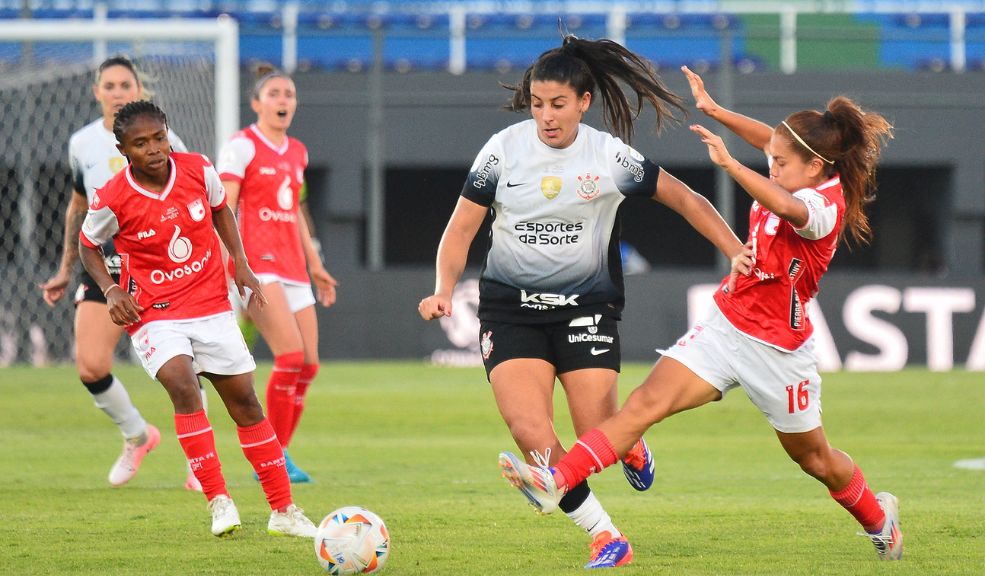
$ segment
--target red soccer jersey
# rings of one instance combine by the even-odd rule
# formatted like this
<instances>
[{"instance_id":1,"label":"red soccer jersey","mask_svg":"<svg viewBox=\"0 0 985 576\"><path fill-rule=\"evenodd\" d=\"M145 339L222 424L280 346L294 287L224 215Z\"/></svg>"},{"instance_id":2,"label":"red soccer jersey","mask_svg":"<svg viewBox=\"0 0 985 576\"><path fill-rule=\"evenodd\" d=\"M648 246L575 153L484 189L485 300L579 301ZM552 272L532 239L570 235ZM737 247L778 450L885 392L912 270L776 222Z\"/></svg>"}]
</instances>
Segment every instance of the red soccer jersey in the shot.
<instances>
[{"instance_id":1,"label":"red soccer jersey","mask_svg":"<svg viewBox=\"0 0 985 576\"><path fill-rule=\"evenodd\" d=\"M836 250L845 207L840 180L837 176L814 189L804 189L793 194L808 206L809 218L804 228L798 230L754 201L750 213L749 239L753 242L756 261L750 276L739 275L734 292L726 293L727 275L714 295L716 304L732 325L748 336L786 351L796 350L811 336L813 329L807 310L807 304L817 294L820 280Z\"/></svg>"},{"instance_id":2,"label":"red soccer jersey","mask_svg":"<svg viewBox=\"0 0 985 576\"><path fill-rule=\"evenodd\" d=\"M300 193L308 160L307 150L299 140L288 137L283 146L277 147L264 136L254 124L238 132L222 151L218 167L221 179L239 182L238 220L246 254L255 274L273 274L285 280L306 284L310 282L298 226Z\"/></svg>"},{"instance_id":3,"label":"red soccer jersey","mask_svg":"<svg viewBox=\"0 0 985 576\"><path fill-rule=\"evenodd\" d=\"M130 167L118 173L95 193L80 234L83 245L96 248L112 238L121 258L121 286L131 294L144 309L139 323L126 327L131 336L143 325L152 321L200 318L231 310L221 256L219 239L213 227L212 213L225 207L225 194L217 173L207 158L202 155L172 152L170 160L170 179L160 194L146 190L133 179Z\"/></svg>"}]
</instances>

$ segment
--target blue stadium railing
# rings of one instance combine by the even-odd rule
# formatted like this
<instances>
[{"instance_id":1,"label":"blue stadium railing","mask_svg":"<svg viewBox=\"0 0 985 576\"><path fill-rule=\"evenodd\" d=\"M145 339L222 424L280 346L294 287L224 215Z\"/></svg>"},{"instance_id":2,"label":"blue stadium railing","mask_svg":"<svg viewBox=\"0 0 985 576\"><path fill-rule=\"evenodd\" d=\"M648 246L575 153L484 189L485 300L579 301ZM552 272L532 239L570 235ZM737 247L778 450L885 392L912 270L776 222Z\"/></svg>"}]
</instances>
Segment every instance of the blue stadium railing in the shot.
<instances>
[{"instance_id":1,"label":"blue stadium railing","mask_svg":"<svg viewBox=\"0 0 985 576\"><path fill-rule=\"evenodd\" d=\"M93 19L100 4L109 19L184 18L213 18L227 13L240 23L240 58L244 65L255 61L283 62L286 6L295 5L296 23L291 27L298 68L364 70L374 59L374 35L382 37L382 59L385 66L399 71L448 69L454 58L451 37L456 31L449 7L457 5L479 6L468 2L424 2L408 0L334 2L262 0L229 1L181 0L114 0L106 2L58 0L29 2L26 12L22 0L0 0L0 19L20 18L27 12L34 19ZM762 69L766 63L749 53L743 14L674 12L675 2L667 2L668 12L629 12L623 16L620 41L664 68L688 63L706 69L721 65L724 43L728 41L728 52L741 72ZM467 11L462 34L465 69L509 69L526 67L540 53L559 44L559 19L557 14L530 14ZM930 13L859 13L854 19L879 27L879 64L889 68L947 70L955 60L954 11ZM985 64L985 1L967 0L949 6L962 7L961 69L982 69ZM566 13L560 19L565 29L580 36L594 38L610 36L610 13ZM0 60L17 58L17 51L0 45Z\"/></svg>"}]
</instances>

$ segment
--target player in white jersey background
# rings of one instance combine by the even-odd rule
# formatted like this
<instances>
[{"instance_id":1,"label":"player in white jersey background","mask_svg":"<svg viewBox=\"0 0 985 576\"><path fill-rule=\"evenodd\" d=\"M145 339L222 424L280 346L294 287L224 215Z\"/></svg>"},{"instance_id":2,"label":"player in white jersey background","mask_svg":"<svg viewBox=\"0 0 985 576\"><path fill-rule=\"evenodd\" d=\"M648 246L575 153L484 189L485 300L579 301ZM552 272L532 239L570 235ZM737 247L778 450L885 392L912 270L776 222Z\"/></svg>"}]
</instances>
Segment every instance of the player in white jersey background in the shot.
<instances>
[{"instance_id":1,"label":"player in white jersey background","mask_svg":"<svg viewBox=\"0 0 985 576\"><path fill-rule=\"evenodd\" d=\"M247 255L263 285L268 304L262 308L250 308L245 311L274 354L274 364L266 389L266 410L285 450L288 473L293 483L310 482L309 474L294 464L287 451L304 409L307 390L319 370L317 318L312 283L316 289L319 303L328 308L336 301L336 281L325 269L302 209L301 197L308 157L304 144L288 134L298 103L295 84L288 75L268 67L260 67L250 103L258 121L239 132L223 147L217 167L227 194L229 204L236 214Z\"/></svg>"},{"instance_id":2,"label":"player in white jersey background","mask_svg":"<svg viewBox=\"0 0 985 576\"><path fill-rule=\"evenodd\" d=\"M97 70L92 92L102 111L102 117L72 134L69 144L69 160L73 183L65 216L65 232L60 264L56 274L41 286L45 302L53 307L63 298L76 266L79 231L93 193L126 165L126 160L116 147L116 138L112 132L113 117L125 104L146 97L146 92L135 65L125 56L114 56L102 62ZM83 384L94 398L95 405L110 417L124 436L123 452L110 470L108 481L115 486L125 484L136 474L144 456L158 444L160 435L156 427L147 423L134 405L121 381L111 373L114 353L123 331L111 321L106 308L106 300L88 274L83 269L79 276L79 285L75 295L74 352L77 371ZM111 273L118 276L120 265L119 258L111 244L103 249ZM200 486L191 471L187 469L185 485L186 489L200 491ZM184 151L186 147L173 132L169 132L169 138L175 150Z\"/></svg>"},{"instance_id":3,"label":"player in white jersey background","mask_svg":"<svg viewBox=\"0 0 985 576\"><path fill-rule=\"evenodd\" d=\"M518 446L529 460L553 465L566 452L553 427L553 394L556 378L564 388L575 432L582 435L616 412L620 352L617 325L624 302L617 208L627 196L645 196L676 210L729 258L741 252L742 244L709 202L630 146L636 112L648 101L657 113L657 128L674 119L673 109L684 111L679 97L666 89L649 63L609 40L590 41L566 35L561 47L543 53L515 87L509 109L518 112L529 110L533 118L511 126L493 136L478 155L438 248L435 292L419 303L419 314L426 320L452 315L451 296L465 266L468 249L486 215L492 212L492 231L480 281L480 345L487 373L500 412ZM563 511L592 537L589 568L617 567L632 561L633 550L584 481L568 492L559 504ZM631 452L624 455L624 471L633 488L646 491L653 483L653 460L639 435ZM615 136L580 123L598 94L604 120ZM637 100L632 103L621 86L628 86Z\"/></svg>"},{"instance_id":4,"label":"player in white jersey background","mask_svg":"<svg viewBox=\"0 0 985 576\"><path fill-rule=\"evenodd\" d=\"M148 101L136 101L121 108L112 126L121 150L131 163L95 193L82 228L79 244L81 261L106 297L111 319L129 332L133 347L148 374L160 382L170 397L178 440L208 501L214 536L225 536L240 527L240 518L223 477L212 427L200 399L198 373L212 382L236 428L242 451L257 474L271 511L267 529L269 534L314 537L315 527L294 504L281 445L254 392L253 379L255 363L236 324L228 294L221 244L235 264L234 280L241 299L249 289L255 306L265 303L262 290L248 263L233 214L228 205L218 173L204 155L172 152L168 141L166 114ZM110 276L98 248L113 238L122 260L119 284Z\"/></svg>"},{"instance_id":5,"label":"player in white jersey background","mask_svg":"<svg viewBox=\"0 0 985 576\"><path fill-rule=\"evenodd\" d=\"M769 421L786 453L807 473L825 485L831 497L853 515L883 560L898 560L904 552L897 497L885 491L874 495L852 457L830 446L822 428L820 386L808 307L840 241L848 237L857 243L867 243L872 233L864 209L873 196L876 168L883 145L892 135L892 125L878 113L863 110L843 95L829 101L824 111L806 110L793 113L774 128L719 106L707 93L700 77L684 67L697 108L769 156L770 178L754 172L731 157L721 138L698 124L690 127L708 147L709 157L752 196L749 240L715 294L711 314L664 352L642 385L633 391L620 412L580 438L578 443L553 469L508 462L503 471L515 485L547 512L568 488L617 461L649 427L671 415L721 399L728 390L741 386Z\"/></svg>"}]
</instances>

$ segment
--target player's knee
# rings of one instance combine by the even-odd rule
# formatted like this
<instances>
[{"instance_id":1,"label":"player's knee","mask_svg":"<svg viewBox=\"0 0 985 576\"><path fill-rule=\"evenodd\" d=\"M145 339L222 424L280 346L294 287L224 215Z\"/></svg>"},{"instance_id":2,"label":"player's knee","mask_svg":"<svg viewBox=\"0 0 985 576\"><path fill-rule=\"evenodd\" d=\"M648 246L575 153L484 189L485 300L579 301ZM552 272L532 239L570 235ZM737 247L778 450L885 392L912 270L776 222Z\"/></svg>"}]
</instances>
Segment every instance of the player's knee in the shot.
<instances>
[{"instance_id":1,"label":"player's knee","mask_svg":"<svg viewBox=\"0 0 985 576\"><path fill-rule=\"evenodd\" d=\"M316 363L306 363L302 366L299 380L301 381L310 383L315 377L319 371L320 367L320 363L314 362Z\"/></svg>"},{"instance_id":2,"label":"player's knee","mask_svg":"<svg viewBox=\"0 0 985 576\"><path fill-rule=\"evenodd\" d=\"M511 434L516 442L524 451L530 450L534 450L542 451L546 448L554 444L553 433L549 425L549 421L545 416L540 422L529 419L520 419L507 422ZM544 426L544 422L548 422L548 426Z\"/></svg>"},{"instance_id":3,"label":"player's knee","mask_svg":"<svg viewBox=\"0 0 985 576\"><path fill-rule=\"evenodd\" d=\"M829 471L828 461L823 450L810 450L792 456L794 460L801 468L807 474L819 480L823 480L827 478Z\"/></svg>"},{"instance_id":4,"label":"player's knee","mask_svg":"<svg viewBox=\"0 0 985 576\"><path fill-rule=\"evenodd\" d=\"M83 360L79 359L76 363L78 374L83 383L88 383L101 381L110 375L111 367L111 363Z\"/></svg>"}]
</instances>

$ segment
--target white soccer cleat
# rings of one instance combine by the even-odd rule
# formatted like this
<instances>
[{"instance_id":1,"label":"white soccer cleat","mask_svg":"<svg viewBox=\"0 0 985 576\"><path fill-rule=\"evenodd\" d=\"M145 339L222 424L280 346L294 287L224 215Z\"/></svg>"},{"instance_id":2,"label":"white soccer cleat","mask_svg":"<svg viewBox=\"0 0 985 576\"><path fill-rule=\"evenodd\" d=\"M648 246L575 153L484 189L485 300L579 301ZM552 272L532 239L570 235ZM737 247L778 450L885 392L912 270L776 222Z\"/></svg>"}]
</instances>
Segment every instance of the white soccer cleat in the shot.
<instances>
[{"instance_id":1,"label":"white soccer cleat","mask_svg":"<svg viewBox=\"0 0 985 576\"><path fill-rule=\"evenodd\" d=\"M556 485L551 471L547 464L547 458L542 458L541 466L530 466L509 451L499 454L499 464L503 475L511 484L522 492L532 506L541 514L550 514L556 510L563 493Z\"/></svg>"},{"instance_id":2,"label":"white soccer cleat","mask_svg":"<svg viewBox=\"0 0 985 576\"><path fill-rule=\"evenodd\" d=\"M878 534L866 533L875 547L878 555L881 560L893 561L901 558L903 551L903 536L900 527L898 498L887 492L876 493L876 498L883 509L885 514L885 520L882 529Z\"/></svg>"},{"instance_id":3,"label":"white soccer cleat","mask_svg":"<svg viewBox=\"0 0 985 576\"><path fill-rule=\"evenodd\" d=\"M211 530L213 534L218 537L222 537L230 534L241 527L241 523L237 508L231 499L225 495L218 495L209 502L208 507L212 514L212 525Z\"/></svg>"},{"instance_id":4,"label":"white soccer cleat","mask_svg":"<svg viewBox=\"0 0 985 576\"><path fill-rule=\"evenodd\" d=\"M123 451L109 472L108 479L112 486L120 486L131 480L137 473L144 457L158 445L161 437L158 429L152 425L148 424L145 432L146 438L143 444L138 445L131 440L124 440Z\"/></svg>"},{"instance_id":5,"label":"white soccer cleat","mask_svg":"<svg viewBox=\"0 0 985 576\"><path fill-rule=\"evenodd\" d=\"M269 534L279 536L290 536L310 538L314 538L317 528L310 519L305 516L302 510L292 503L287 508L285 512L272 511L267 528Z\"/></svg>"}]
</instances>

